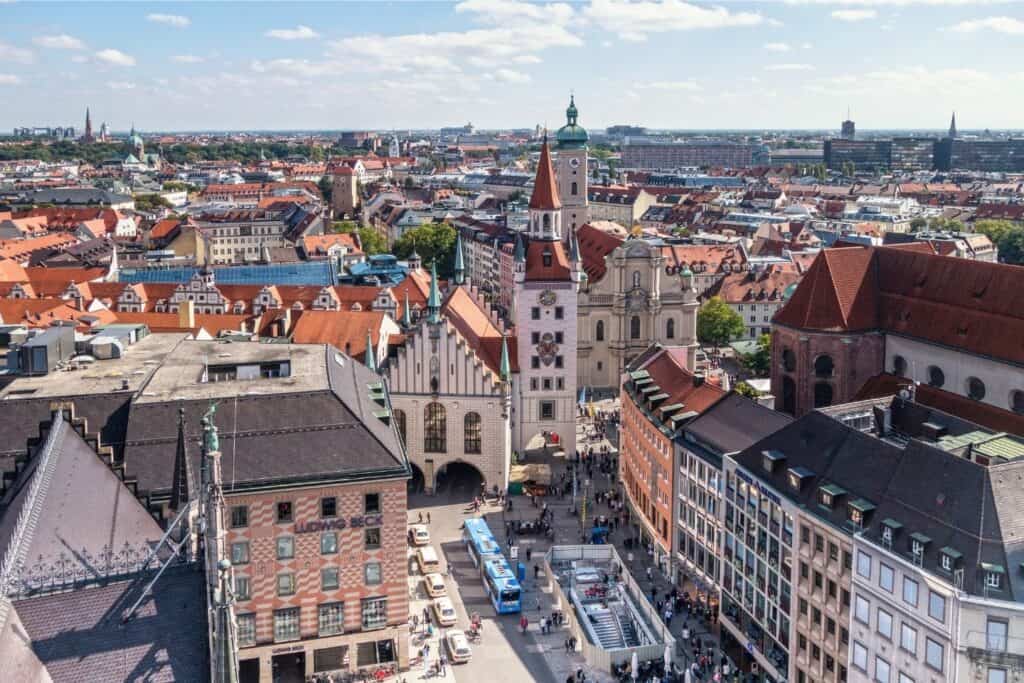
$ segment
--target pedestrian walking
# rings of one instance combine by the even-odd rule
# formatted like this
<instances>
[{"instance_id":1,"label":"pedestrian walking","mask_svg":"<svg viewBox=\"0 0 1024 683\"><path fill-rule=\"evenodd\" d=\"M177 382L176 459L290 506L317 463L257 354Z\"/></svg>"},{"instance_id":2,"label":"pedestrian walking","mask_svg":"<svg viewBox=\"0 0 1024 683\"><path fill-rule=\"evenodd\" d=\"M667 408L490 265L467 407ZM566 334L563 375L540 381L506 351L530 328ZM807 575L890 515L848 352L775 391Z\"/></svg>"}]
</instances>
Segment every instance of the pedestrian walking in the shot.
<instances>
[{"instance_id":1,"label":"pedestrian walking","mask_svg":"<svg viewBox=\"0 0 1024 683\"><path fill-rule=\"evenodd\" d=\"M522 615L519 623L522 633L526 634L528 626L528 619L526 615Z\"/></svg>"},{"instance_id":2,"label":"pedestrian walking","mask_svg":"<svg viewBox=\"0 0 1024 683\"><path fill-rule=\"evenodd\" d=\"M426 520L427 524L430 524L431 522L431 513L428 511L426 515Z\"/></svg>"},{"instance_id":3,"label":"pedestrian walking","mask_svg":"<svg viewBox=\"0 0 1024 683\"><path fill-rule=\"evenodd\" d=\"M653 570L651 566L648 566L646 569L647 580L650 582L652 579Z\"/></svg>"}]
</instances>

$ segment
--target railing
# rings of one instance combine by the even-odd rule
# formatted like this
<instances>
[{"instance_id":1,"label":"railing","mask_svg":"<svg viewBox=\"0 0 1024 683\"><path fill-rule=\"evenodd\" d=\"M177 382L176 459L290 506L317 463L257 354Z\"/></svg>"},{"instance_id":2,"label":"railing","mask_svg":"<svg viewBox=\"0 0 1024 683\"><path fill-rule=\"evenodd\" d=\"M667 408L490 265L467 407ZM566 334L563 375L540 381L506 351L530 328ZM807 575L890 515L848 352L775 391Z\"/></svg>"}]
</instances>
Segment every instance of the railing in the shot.
<instances>
[{"instance_id":1,"label":"railing","mask_svg":"<svg viewBox=\"0 0 1024 683\"><path fill-rule=\"evenodd\" d=\"M964 640L968 656L973 661L983 662L989 665L1001 665L1016 668L1024 667L1024 638L1012 637L976 631L969 631Z\"/></svg>"}]
</instances>

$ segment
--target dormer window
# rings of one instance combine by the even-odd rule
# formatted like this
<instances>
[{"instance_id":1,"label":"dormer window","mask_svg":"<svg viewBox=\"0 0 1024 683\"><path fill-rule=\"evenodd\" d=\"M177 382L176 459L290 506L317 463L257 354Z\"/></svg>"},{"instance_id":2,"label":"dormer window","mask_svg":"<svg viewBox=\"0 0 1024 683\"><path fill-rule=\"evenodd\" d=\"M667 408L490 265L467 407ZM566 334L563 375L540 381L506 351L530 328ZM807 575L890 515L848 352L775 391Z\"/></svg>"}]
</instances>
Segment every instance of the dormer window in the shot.
<instances>
[{"instance_id":1,"label":"dormer window","mask_svg":"<svg viewBox=\"0 0 1024 683\"><path fill-rule=\"evenodd\" d=\"M983 563L981 565L984 574L985 586L987 589L1000 590L1002 589L1003 576L1006 572L1002 565Z\"/></svg>"},{"instance_id":2,"label":"dormer window","mask_svg":"<svg viewBox=\"0 0 1024 683\"><path fill-rule=\"evenodd\" d=\"M762 452L763 460L762 462L764 470L768 473L773 473L776 467L780 465L785 461L785 457L782 452L775 450L767 450Z\"/></svg>"},{"instance_id":3,"label":"dormer window","mask_svg":"<svg viewBox=\"0 0 1024 683\"><path fill-rule=\"evenodd\" d=\"M940 565L943 570L951 573L956 569L959 562L962 557L962 554L953 548L947 546L942 548L940 551Z\"/></svg>"},{"instance_id":4,"label":"dormer window","mask_svg":"<svg viewBox=\"0 0 1024 683\"><path fill-rule=\"evenodd\" d=\"M910 537L910 542L911 554L916 558L922 557L931 541L929 537L919 533L913 533Z\"/></svg>"},{"instance_id":5,"label":"dormer window","mask_svg":"<svg viewBox=\"0 0 1024 683\"><path fill-rule=\"evenodd\" d=\"M862 528L866 525L871 513L875 508L874 504L862 498L850 502L848 507L849 515L849 521L857 528Z\"/></svg>"},{"instance_id":6,"label":"dormer window","mask_svg":"<svg viewBox=\"0 0 1024 683\"><path fill-rule=\"evenodd\" d=\"M834 509L837 500L847 492L843 489L835 484L829 484L819 488L819 504L830 509Z\"/></svg>"},{"instance_id":7,"label":"dormer window","mask_svg":"<svg viewBox=\"0 0 1024 683\"><path fill-rule=\"evenodd\" d=\"M788 478L789 486L795 491L799 492L805 483L810 481L814 477L814 473L808 469L803 467L790 468L788 472Z\"/></svg>"}]
</instances>

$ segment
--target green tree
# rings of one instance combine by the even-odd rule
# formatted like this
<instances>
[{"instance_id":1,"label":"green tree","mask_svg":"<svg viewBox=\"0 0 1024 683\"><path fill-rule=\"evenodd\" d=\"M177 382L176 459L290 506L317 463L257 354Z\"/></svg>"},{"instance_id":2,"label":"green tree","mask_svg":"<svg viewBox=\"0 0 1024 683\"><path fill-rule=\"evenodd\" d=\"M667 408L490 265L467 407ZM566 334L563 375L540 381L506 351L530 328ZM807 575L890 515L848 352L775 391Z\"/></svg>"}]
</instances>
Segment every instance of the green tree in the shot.
<instances>
[{"instance_id":1,"label":"green tree","mask_svg":"<svg viewBox=\"0 0 1024 683\"><path fill-rule=\"evenodd\" d=\"M1007 263L1018 265L1024 265L1024 226L1010 221L986 219L977 221L974 225L975 232L986 235L998 249L1000 260Z\"/></svg>"},{"instance_id":2,"label":"green tree","mask_svg":"<svg viewBox=\"0 0 1024 683\"><path fill-rule=\"evenodd\" d=\"M960 220L941 217L932 218L929 222L929 227L931 230L938 231L963 232L965 230L964 225Z\"/></svg>"},{"instance_id":3,"label":"green tree","mask_svg":"<svg viewBox=\"0 0 1024 683\"><path fill-rule=\"evenodd\" d=\"M708 300L698 312L697 321L697 335L702 344L711 344L717 353L719 348L735 338L742 336L746 330L743 318L719 297L715 296Z\"/></svg>"},{"instance_id":4,"label":"green tree","mask_svg":"<svg viewBox=\"0 0 1024 683\"><path fill-rule=\"evenodd\" d=\"M316 163L322 162L324 159L324 153L322 148L318 145L314 145L310 147L309 156L310 160Z\"/></svg>"},{"instance_id":5,"label":"green tree","mask_svg":"<svg viewBox=\"0 0 1024 683\"><path fill-rule=\"evenodd\" d=\"M753 399L760 397L761 393L749 384L742 381L735 384L734 391L738 394Z\"/></svg>"},{"instance_id":6,"label":"green tree","mask_svg":"<svg viewBox=\"0 0 1024 683\"><path fill-rule=\"evenodd\" d=\"M753 353L744 355L741 360L746 368L757 377L765 377L769 375L770 371L770 351L771 339L770 335L765 334L760 336L757 341L757 350Z\"/></svg>"},{"instance_id":7,"label":"green tree","mask_svg":"<svg viewBox=\"0 0 1024 683\"><path fill-rule=\"evenodd\" d=\"M330 176L325 174L318 182L318 187L325 201L328 205L331 203L333 188L331 178Z\"/></svg>"},{"instance_id":8,"label":"green tree","mask_svg":"<svg viewBox=\"0 0 1024 683\"><path fill-rule=\"evenodd\" d=\"M456 239L456 232L454 227L446 223L427 223L416 228L406 231L404 235L394 243L393 253L399 258L406 258L415 250L420 256L424 265L427 266L436 261L439 277L449 278L453 275L454 263L454 246Z\"/></svg>"},{"instance_id":9,"label":"green tree","mask_svg":"<svg viewBox=\"0 0 1024 683\"><path fill-rule=\"evenodd\" d=\"M371 255L388 252L386 239L371 227L362 227L354 221L337 221L332 223L331 230L334 233L357 234L364 253Z\"/></svg>"},{"instance_id":10,"label":"green tree","mask_svg":"<svg viewBox=\"0 0 1024 683\"><path fill-rule=\"evenodd\" d=\"M919 216L911 220L910 224L910 228L915 231L919 231L923 229L927 226L927 220L924 218Z\"/></svg>"},{"instance_id":11,"label":"green tree","mask_svg":"<svg viewBox=\"0 0 1024 683\"><path fill-rule=\"evenodd\" d=\"M162 208L170 209L172 206L168 200L157 194L141 194L134 197L136 210L144 212L152 212Z\"/></svg>"}]
</instances>

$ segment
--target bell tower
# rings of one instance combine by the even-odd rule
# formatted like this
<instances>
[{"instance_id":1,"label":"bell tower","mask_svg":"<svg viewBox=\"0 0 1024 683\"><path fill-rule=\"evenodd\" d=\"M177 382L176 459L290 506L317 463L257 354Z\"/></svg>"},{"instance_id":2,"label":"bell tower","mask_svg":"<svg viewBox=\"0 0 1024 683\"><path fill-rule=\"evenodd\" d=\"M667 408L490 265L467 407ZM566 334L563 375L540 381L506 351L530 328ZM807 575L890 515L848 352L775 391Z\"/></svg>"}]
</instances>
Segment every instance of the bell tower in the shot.
<instances>
[{"instance_id":1,"label":"bell tower","mask_svg":"<svg viewBox=\"0 0 1024 683\"><path fill-rule=\"evenodd\" d=\"M556 135L558 156L557 163L557 181L562 210L563 237L567 242L576 229L589 221L588 196L588 132L578 124L578 112L572 95L566 113L566 125L559 129Z\"/></svg>"}]
</instances>

